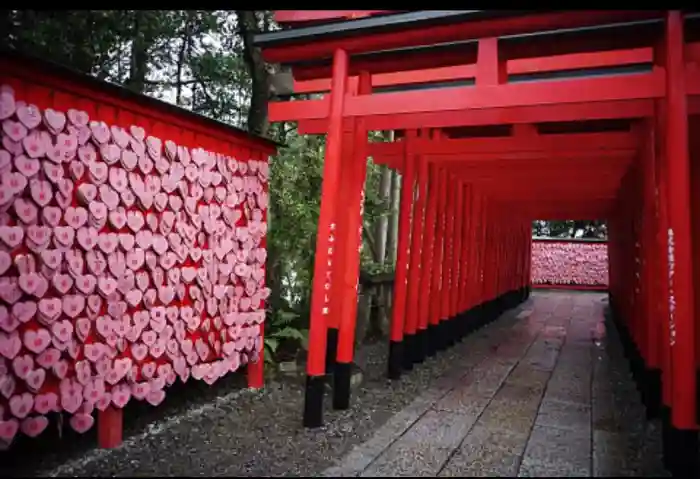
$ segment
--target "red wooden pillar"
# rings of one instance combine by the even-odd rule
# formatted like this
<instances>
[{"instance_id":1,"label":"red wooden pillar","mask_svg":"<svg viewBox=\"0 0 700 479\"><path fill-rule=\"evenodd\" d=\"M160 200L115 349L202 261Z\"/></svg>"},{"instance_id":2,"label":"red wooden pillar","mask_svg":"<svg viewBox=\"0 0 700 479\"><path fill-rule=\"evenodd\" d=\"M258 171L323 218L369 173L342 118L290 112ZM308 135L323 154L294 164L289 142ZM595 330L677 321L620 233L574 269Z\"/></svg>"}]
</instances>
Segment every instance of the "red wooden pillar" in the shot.
<instances>
[{"instance_id":1,"label":"red wooden pillar","mask_svg":"<svg viewBox=\"0 0 700 479\"><path fill-rule=\"evenodd\" d=\"M332 265L332 244L330 240L335 228L333 223L338 203L337 192L340 180L343 132L343 110L346 84L348 75L348 56L345 50L339 49L334 52L328 131L323 174L322 194L318 226L311 304L309 340L309 349L307 361L307 374L303 423L307 427L321 427L323 420L323 400L325 384L326 328L326 316L330 313L328 292L330 287L327 277Z\"/></svg>"},{"instance_id":2,"label":"red wooden pillar","mask_svg":"<svg viewBox=\"0 0 700 479\"><path fill-rule=\"evenodd\" d=\"M447 347L454 344L454 337L450 334L449 327L449 322L452 317L451 305L452 293L452 279L454 272L454 264L455 224L456 194L458 188L458 184L455 177L447 173L446 178L447 183L446 192L447 198L444 206L445 216L445 233L442 258L442 270L441 285L442 289L441 298L441 311L438 325L440 339L440 346Z\"/></svg>"},{"instance_id":3,"label":"red wooden pillar","mask_svg":"<svg viewBox=\"0 0 700 479\"><path fill-rule=\"evenodd\" d=\"M665 118L665 104L657 101L655 115L656 119L655 132L655 169L657 181L656 207L658 216L656 244L659 251L656 268L658 294L656 312L659 317L661 333L659 337L659 342L662 376L662 415L666 422L670 422L670 411L672 403L672 388L670 331L669 327L670 321L668 271L668 233L669 224L668 213L667 174L664 130Z\"/></svg>"},{"instance_id":4,"label":"red wooden pillar","mask_svg":"<svg viewBox=\"0 0 700 479\"><path fill-rule=\"evenodd\" d=\"M123 441L123 409L111 406L103 411L98 411L98 418L97 422L98 446L103 449L110 449L115 448L121 445Z\"/></svg>"},{"instance_id":5,"label":"red wooden pillar","mask_svg":"<svg viewBox=\"0 0 700 479\"><path fill-rule=\"evenodd\" d=\"M472 189L471 184L465 184L464 189L463 212L463 235L460 274L459 295L459 301L458 306L460 315L463 315L459 322L463 324L459 329L466 332L464 325L468 320L467 313L469 309L468 284L470 275L470 269L472 268L471 259L472 248L471 235L473 223L473 212Z\"/></svg>"},{"instance_id":6,"label":"red wooden pillar","mask_svg":"<svg viewBox=\"0 0 700 479\"><path fill-rule=\"evenodd\" d=\"M700 422L700 248L696 247L700 239L700 140L698 128L700 125L696 116L691 124L690 141L691 185L691 201L693 229L692 234L694 248L693 253L694 259L693 263L695 307L696 347L696 384L698 391L696 398L697 401L696 414Z\"/></svg>"},{"instance_id":7,"label":"red wooden pillar","mask_svg":"<svg viewBox=\"0 0 700 479\"><path fill-rule=\"evenodd\" d=\"M458 180L455 196L455 218L453 251L453 266L451 282L450 317L450 336L457 340L461 339L459 332L460 312L459 304L460 296L460 283L463 272L463 246L465 233L464 228L464 200L465 188L462 182Z\"/></svg>"},{"instance_id":8,"label":"red wooden pillar","mask_svg":"<svg viewBox=\"0 0 700 479\"><path fill-rule=\"evenodd\" d=\"M426 283L424 276L425 266L422 262L428 236L429 219L426 215L428 200L431 189L428 164L425 158L418 157L413 161L416 161L418 174L417 185L415 196L417 197L412 218L411 232L410 259L408 277L408 297L406 303L406 323L404 329L404 341L403 368L408 370L412 369L419 350L418 334L421 317L420 308L425 295ZM422 137L427 137L426 130L420 132Z\"/></svg>"},{"instance_id":9,"label":"red wooden pillar","mask_svg":"<svg viewBox=\"0 0 700 479\"><path fill-rule=\"evenodd\" d=\"M687 101L685 79L683 16L680 11L667 12L664 47L664 54L666 62L666 122L665 127L667 176L669 184L668 193L668 206L669 224L668 235L670 322L670 336L672 367L672 396L671 425L668 437L670 444L667 450L674 451L669 461L669 468L675 473L685 473L698 470L697 458L698 442L696 410L695 333L690 212L688 130Z\"/></svg>"},{"instance_id":10,"label":"red wooden pillar","mask_svg":"<svg viewBox=\"0 0 700 479\"><path fill-rule=\"evenodd\" d=\"M354 147L348 149L350 156L346 166L343 170L348 172L347 178L343 178L347 191L346 195L347 203L338 205L341 207L348 206L350 214L338 213L339 222L343 218L345 225L345 243L339 253L343 259L339 268L338 279L341 284L337 359L334 370L333 393L333 408L338 409L348 409L350 402L350 390L355 341L360 252L362 241L362 223L365 183L367 164L367 132L362 117L354 120L353 138L349 139ZM361 72L357 94L364 95L371 93L371 78L368 72Z\"/></svg>"},{"instance_id":11,"label":"red wooden pillar","mask_svg":"<svg viewBox=\"0 0 700 479\"><path fill-rule=\"evenodd\" d=\"M348 218L346 214L340 215L336 214L333 221L333 231L329 239L332 250L331 257L332 263L329 267L327 278L331 288L328 293L330 314L326 315L326 356L325 361L327 373L335 373L337 362L340 324L342 314L343 298L346 294L345 287L342 276L346 268L346 250L351 242ZM340 177L347 180L340 182L337 192L338 200L337 205L349 205L354 185L346 179L353 177L354 149L354 137L355 130L353 121L350 129L343 132L343 148L340 167L341 171ZM352 85L347 85L347 94L353 94Z\"/></svg>"},{"instance_id":12,"label":"red wooden pillar","mask_svg":"<svg viewBox=\"0 0 700 479\"><path fill-rule=\"evenodd\" d=\"M428 356L432 356L439 350L443 348L443 342L439 329L440 318L442 310L442 282L443 270L442 257L444 250L444 244L446 233L445 227L446 221L446 206L448 195L448 177L445 168L439 168L437 175L438 178L437 187L438 198L436 212L435 237L432 250L432 270L431 289L429 311L429 321L427 327L428 336L426 352Z\"/></svg>"},{"instance_id":13,"label":"red wooden pillar","mask_svg":"<svg viewBox=\"0 0 700 479\"><path fill-rule=\"evenodd\" d=\"M520 302L524 302L527 298L527 289L530 280L527 269L527 261L528 241L527 237L531 232L531 224L523 219L521 223L518 245L519 243L519 274L518 274L520 293Z\"/></svg>"},{"instance_id":14,"label":"red wooden pillar","mask_svg":"<svg viewBox=\"0 0 700 479\"><path fill-rule=\"evenodd\" d=\"M465 187L464 195L463 216L464 220L463 231L464 236L462 248L462 263L460 271L459 308L460 317L459 324L459 336L466 336L471 330L470 328L473 316L471 301L472 290L470 289L474 266L474 259L473 230L475 222L474 215L473 187L468 183Z\"/></svg>"},{"instance_id":15,"label":"red wooden pillar","mask_svg":"<svg viewBox=\"0 0 700 479\"><path fill-rule=\"evenodd\" d=\"M494 209L493 231L494 249L494 263L492 283L493 299L496 301L494 318L501 314L503 307L501 277L506 266L504 261L503 248L504 239L502 226L501 209L496 205Z\"/></svg>"},{"instance_id":16,"label":"red wooden pillar","mask_svg":"<svg viewBox=\"0 0 700 479\"><path fill-rule=\"evenodd\" d=\"M659 272L657 255L661 254L656 241L658 233L658 215L656 201L656 175L654 141L654 129L652 123L645 123L640 132L642 136L641 165L643 177L643 195L642 218L643 223L642 266L642 276L644 299L644 303L642 307L645 320L645 335L647 358L642 396L647 410L647 417L652 418L658 415L661 402L661 364L659 338L661 334L661 330L659 322L660 318L656 311L660 296L657 276Z\"/></svg>"},{"instance_id":17,"label":"red wooden pillar","mask_svg":"<svg viewBox=\"0 0 700 479\"><path fill-rule=\"evenodd\" d=\"M428 328L431 302L435 291L432 284L433 254L433 246L435 241L438 200L440 189L438 170L434 164L428 164L428 191L423 239L420 261L420 290L415 291L419 299L418 320L415 344L412 361L418 363L424 360L428 343Z\"/></svg>"},{"instance_id":18,"label":"red wooden pillar","mask_svg":"<svg viewBox=\"0 0 700 479\"><path fill-rule=\"evenodd\" d=\"M414 227L418 224L422 225L422 205L425 201L421 197L426 193L416 181L416 161L410 147L412 140L416 135L416 130L407 131L405 139L404 167L402 171L399 222L399 229L395 278L388 360L388 377L395 380L400 378L404 353L404 329L409 321L404 322L404 317L408 316L407 306L410 301L407 295L409 279L409 260L414 255L419 256L418 252L409 248L412 240L411 231L411 217L413 212ZM416 278L411 278L411 282L415 282ZM419 230L417 236L421 236ZM422 200L422 204L418 204Z\"/></svg>"},{"instance_id":19,"label":"red wooden pillar","mask_svg":"<svg viewBox=\"0 0 700 479\"><path fill-rule=\"evenodd\" d=\"M660 328L659 343L661 370L661 409L664 463L668 466L672 464L673 449L670 437L671 413L673 398L673 385L671 347L670 342L670 321L668 267L668 233L669 228L668 181L668 176L665 128L666 122L666 101L660 100L655 103L654 132L655 170L657 183L656 208L658 216L656 244L659 251L656 265L658 297L655 310L659 317ZM655 67L663 67L665 60L664 50L662 46L655 49Z\"/></svg>"},{"instance_id":20,"label":"red wooden pillar","mask_svg":"<svg viewBox=\"0 0 700 479\"><path fill-rule=\"evenodd\" d=\"M531 291L532 262L532 233L531 229L530 222L528 222L527 230L527 234L526 241L527 239L526 258L526 270L525 274L526 276L527 288L526 299L529 298Z\"/></svg>"},{"instance_id":21,"label":"red wooden pillar","mask_svg":"<svg viewBox=\"0 0 700 479\"><path fill-rule=\"evenodd\" d=\"M473 268L469 283L470 307L474 309L474 316L472 320L472 327L477 327L483 323L483 318L485 314L485 299L483 293L482 283L484 258L486 254L485 237L485 200L481 191L475 191L473 196L474 206L473 213L474 225L472 229Z\"/></svg>"},{"instance_id":22,"label":"red wooden pillar","mask_svg":"<svg viewBox=\"0 0 700 479\"><path fill-rule=\"evenodd\" d=\"M481 286L482 296L485 303L489 304L489 319L493 310L493 300L495 297L493 294L493 276L495 268L495 236L494 231L495 219L492 202L485 202L484 209L484 221L482 224L483 233L482 240L482 249L484 253L480 268L481 272Z\"/></svg>"}]
</instances>

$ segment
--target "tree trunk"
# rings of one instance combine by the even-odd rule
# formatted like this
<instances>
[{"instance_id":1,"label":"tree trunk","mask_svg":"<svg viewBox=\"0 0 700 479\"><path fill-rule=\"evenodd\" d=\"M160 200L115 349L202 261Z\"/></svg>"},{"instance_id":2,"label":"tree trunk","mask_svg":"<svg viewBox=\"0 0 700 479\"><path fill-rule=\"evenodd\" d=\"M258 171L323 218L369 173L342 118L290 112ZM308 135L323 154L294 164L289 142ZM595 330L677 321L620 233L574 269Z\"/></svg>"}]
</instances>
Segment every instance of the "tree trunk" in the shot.
<instances>
[{"instance_id":1,"label":"tree trunk","mask_svg":"<svg viewBox=\"0 0 700 479\"><path fill-rule=\"evenodd\" d=\"M396 264L398 240L399 218L400 195L401 187L401 178L398 171L392 170L391 177L390 207L391 213L389 219L389 227L387 237L387 251L388 261L395 265Z\"/></svg>"},{"instance_id":2,"label":"tree trunk","mask_svg":"<svg viewBox=\"0 0 700 479\"><path fill-rule=\"evenodd\" d=\"M361 288L358 297L358 305L356 321L356 327L355 340L357 345L361 344L366 340L368 331L370 327L370 321L372 309L372 301L373 293L371 288Z\"/></svg>"},{"instance_id":3,"label":"tree trunk","mask_svg":"<svg viewBox=\"0 0 700 479\"><path fill-rule=\"evenodd\" d=\"M269 74L259 48L255 47L253 43L254 35L260 31L255 11L237 10L238 24L243 43L243 57L251 77L252 86L251 93L251 100L247 123L249 132L263 136L267 136L269 126L268 113Z\"/></svg>"},{"instance_id":4,"label":"tree trunk","mask_svg":"<svg viewBox=\"0 0 700 479\"><path fill-rule=\"evenodd\" d=\"M385 263L387 247L388 219L388 215L384 214L377 221L375 225L374 238L374 243L376 250L378 263L383 265ZM387 166L382 166L379 187L379 197L387 204L389 204L389 200L391 184L391 171Z\"/></svg>"},{"instance_id":5,"label":"tree trunk","mask_svg":"<svg viewBox=\"0 0 700 479\"><path fill-rule=\"evenodd\" d=\"M178 52L178 56L176 70L176 97L175 99L176 105L180 106L182 102L183 79L182 76L186 57L186 53L188 53L189 47L191 41L190 26L190 19L187 18L182 36L180 48Z\"/></svg>"},{"instance_id":6,"label":"tree trunk","mask_svg":"<svg viewBox=\"0 0 700 479\"><path fill-rule=\"evenodd\" d=\"M144 16L149 13L138 10L133 12L134 16L133 23L133 30L134 34L131 46L130 59L130 69L129 78L125 81L125 86L135 92L143 93L145 89L146 78L148 71L149 51L151 40L150 38L146 38L143 26Z\"/></svg>"}]
</instances>

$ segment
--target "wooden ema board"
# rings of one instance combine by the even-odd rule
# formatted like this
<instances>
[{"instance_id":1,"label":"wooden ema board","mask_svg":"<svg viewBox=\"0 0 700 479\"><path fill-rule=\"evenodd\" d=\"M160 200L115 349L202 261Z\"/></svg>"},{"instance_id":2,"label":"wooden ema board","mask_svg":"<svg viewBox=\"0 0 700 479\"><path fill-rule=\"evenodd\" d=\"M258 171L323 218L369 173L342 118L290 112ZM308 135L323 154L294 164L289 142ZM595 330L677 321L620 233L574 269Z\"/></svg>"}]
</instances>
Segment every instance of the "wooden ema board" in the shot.
<instances>
[{"instance_id":1,"label":"wooden ema board","mask_svg":"<svg viewBox=\"0 0 700 479\"><path fill-rule=\"evenodd\" d=\"M608 266L607 243L581 243L561 241L541 241L533 240L531 280L533 285L549 286L561 285L575 287L606 287L608 283Z\"/></svg>"},{"instance_id":2,"label":"wooden ema board","mask_svg":"<svg viewBox=\"0 0 700 479\"><path fill-rule=\"evenodd\" d=\"M36 437L48 426L47 413L69 413L72 428L83 433L93 425L95 414L122 409L130 400L146 401L154 406L163 401L168 385L191 378L211 383L251 361L260 367L265 300L270 292L265 286L267 183L269 146L262 148L232 135L228 139L213 128L208 135L178 118L148 112L136 105L63 83L41 85L4 71L0 100L2 128L0 211L0 445L7 447L19 432Z\"/></svg>"}]
</instances>

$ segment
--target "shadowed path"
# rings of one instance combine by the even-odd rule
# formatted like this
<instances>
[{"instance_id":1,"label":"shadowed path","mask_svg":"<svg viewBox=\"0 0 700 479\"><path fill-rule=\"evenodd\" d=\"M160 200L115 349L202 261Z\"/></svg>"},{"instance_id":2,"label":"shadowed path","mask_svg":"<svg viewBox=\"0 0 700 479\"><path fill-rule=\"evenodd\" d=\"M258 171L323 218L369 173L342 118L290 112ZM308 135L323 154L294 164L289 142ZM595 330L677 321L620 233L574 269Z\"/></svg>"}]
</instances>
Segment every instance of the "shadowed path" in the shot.
<instances>
[{"instance_id":1,"label":"shadowed path","mask_svg":"<svg viewBox=\"0 0 700 479\"><path fill-rule=\"evenodd\" d=\"M657 424L648 422L627 366L617 334L605 321L606 295L598 293L538 292L521 307L474 334L458 347L463 349L463 359L419 397L384 424L369 441L357 446L335 465L324 472L325 476L522 476L652 476L667 475L661 465L661 447Z\"/></svg>"},{"instance_id":2,"label":"shadowed path","mask_svg":"<svg viewBox=\"0 0 700 479\"><path fill-rule=\"evenodd\" d=\"M607 329L603 317L607 298L601 293L535 292L527 302L425 362L396 382L385 380L386 344L380 343L359 348L357 358L365 380L353 393L350 410L332 411L328 396L322 429L303 429L300 418L304 391L303 375L296 380L268 382L264 391L244 391L233 376L209 388L183 390L183 399L169 397L161 407L134 411L135 420L122 446L112 450L95 450L93 437L45 455L30 446L0 461L0 477L40 476L81 477L264 476L373 475L462 476L590 476L665 476L660 464L660 438L656 423L647 422L615 331Z\"/></svg>"}]
</instances>

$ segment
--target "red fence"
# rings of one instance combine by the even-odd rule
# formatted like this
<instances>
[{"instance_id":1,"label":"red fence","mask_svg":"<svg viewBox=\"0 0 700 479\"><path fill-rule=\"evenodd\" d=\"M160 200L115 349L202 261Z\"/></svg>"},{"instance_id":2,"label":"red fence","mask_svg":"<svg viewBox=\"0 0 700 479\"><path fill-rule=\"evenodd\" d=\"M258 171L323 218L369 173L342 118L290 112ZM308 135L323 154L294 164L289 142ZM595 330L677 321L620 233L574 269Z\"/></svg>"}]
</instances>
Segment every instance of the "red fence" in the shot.
<instances>
[{"instance_id":1,"label":"red fence","mask_svg":"<svg viewBox=\"0 0 700 479\"><path fill-rule=\"evenodd\" d=\"M586 240L566 239L567 240L534 238L532 248L532 256L531 279L534 287L566 287L604 289L608 284L608 259L607 242Z\"/></svg>"}]
</instances>

